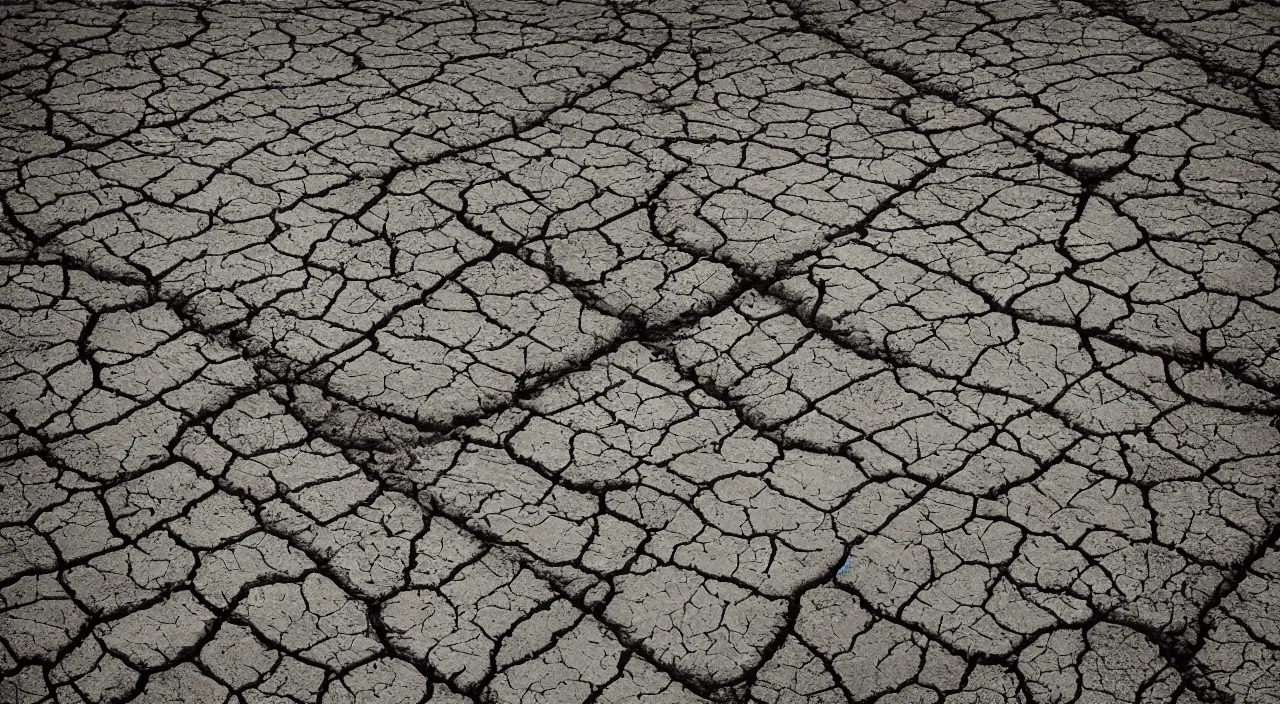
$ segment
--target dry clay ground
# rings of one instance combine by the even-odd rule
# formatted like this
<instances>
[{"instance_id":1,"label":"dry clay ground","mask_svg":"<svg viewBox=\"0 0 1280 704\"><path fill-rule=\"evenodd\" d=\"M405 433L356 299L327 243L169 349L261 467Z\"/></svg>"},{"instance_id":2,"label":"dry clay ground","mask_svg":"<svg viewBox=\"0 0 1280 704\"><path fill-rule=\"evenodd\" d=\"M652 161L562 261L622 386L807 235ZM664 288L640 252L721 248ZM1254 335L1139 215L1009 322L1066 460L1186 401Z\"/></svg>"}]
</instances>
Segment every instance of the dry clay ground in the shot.
<instances>
[{"instance_id":1,"label":"dry clay ground","mask_svg":"<svg viewBox=\"0 0 1280 704\"><path fill-rule=\"evenodd\" d=\"M359 0L354 2L8 3L0 11L0 259L0 701L6 703L644 703L1273 703L1280 700L1280 498L1280 6L1270 0L716 1Z\"/></svg>"}]
</instances>

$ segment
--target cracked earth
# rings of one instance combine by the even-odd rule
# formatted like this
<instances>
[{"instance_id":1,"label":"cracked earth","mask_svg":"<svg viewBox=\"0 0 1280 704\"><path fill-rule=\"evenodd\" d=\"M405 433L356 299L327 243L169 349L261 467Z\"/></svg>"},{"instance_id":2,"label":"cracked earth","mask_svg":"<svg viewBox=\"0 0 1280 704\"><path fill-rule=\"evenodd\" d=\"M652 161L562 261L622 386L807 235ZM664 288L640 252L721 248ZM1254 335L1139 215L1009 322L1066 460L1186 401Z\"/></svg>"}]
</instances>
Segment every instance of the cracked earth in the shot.
<instances>
[{"instance_id":1,"label":"cracked earth","mask_svg":"<svg viewBox=\"0 0 1280 704\"><path fill-rule=\"evenodd\" d=\"M1280 6L1268 0L547 1L484 0L159 3L5 3L0 16L0 703L507 703L1262 704L1280 702Z\"/></svg>"}]
</instances>

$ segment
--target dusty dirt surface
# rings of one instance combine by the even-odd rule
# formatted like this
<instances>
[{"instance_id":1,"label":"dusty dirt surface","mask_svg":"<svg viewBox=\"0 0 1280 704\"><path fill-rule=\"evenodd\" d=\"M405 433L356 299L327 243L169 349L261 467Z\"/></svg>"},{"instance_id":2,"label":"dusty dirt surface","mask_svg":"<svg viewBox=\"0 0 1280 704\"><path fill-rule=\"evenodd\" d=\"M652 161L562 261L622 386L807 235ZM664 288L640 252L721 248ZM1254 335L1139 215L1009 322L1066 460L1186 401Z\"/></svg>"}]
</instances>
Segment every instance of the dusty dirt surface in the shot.
<instances>
[{"instance_id":1,"label":"dusty dirt surface","mask_svg":"<svg viewBox=\"0 0 1280 704\"><path fill-rule=\"evenodd\" d=\"M1264 0L755 1L358 0L351 2L5 3L0 18L0 702L266 704L498 703L1273 704L1280 700L1280 80L1280 6Z\"/></svg>"}]
</instances>

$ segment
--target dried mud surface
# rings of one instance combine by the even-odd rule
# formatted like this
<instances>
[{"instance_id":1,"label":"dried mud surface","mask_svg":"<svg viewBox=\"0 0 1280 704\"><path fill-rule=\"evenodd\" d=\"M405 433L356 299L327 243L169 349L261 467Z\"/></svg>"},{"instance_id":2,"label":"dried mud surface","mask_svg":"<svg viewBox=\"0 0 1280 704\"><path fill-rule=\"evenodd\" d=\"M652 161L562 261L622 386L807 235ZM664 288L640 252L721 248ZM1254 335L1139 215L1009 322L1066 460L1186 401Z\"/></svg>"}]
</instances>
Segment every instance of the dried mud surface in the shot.
<instances>
[{"instance_id":1,"label":"dried mud surface","mask_svg":"<svg viewBox=\"0 0 1280 704\"><path fill-rule=\"evenodd\" d=\"M0 21L0 703L492 703L1272 704L1280 695L1280 175L1280 5L1260 0L890 0L279 2L5 3Z\"/></svg>"}]
</instances>

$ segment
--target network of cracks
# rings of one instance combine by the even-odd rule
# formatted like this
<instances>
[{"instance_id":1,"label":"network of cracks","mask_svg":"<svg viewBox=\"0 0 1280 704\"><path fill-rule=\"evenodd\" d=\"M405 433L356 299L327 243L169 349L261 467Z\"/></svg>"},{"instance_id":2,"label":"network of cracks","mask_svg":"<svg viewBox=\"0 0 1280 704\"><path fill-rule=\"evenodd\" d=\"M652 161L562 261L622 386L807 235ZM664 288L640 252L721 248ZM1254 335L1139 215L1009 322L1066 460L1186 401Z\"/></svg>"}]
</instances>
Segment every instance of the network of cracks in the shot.
<instances>
[{"instance_id":1,"label":"network of cracks","mask_svg":"<svg viewBox=\"0 0 1280 704\"><path fill-rule=\"evenodd\" d=\"M1280 6L1268 0L712 0L413 0L40 3L0 6L0 703L398 704L402 703L1275 704L1280 698L1280 59Z\"/></svg>"}]
</instances>

